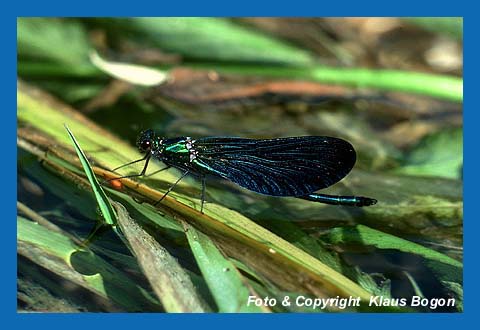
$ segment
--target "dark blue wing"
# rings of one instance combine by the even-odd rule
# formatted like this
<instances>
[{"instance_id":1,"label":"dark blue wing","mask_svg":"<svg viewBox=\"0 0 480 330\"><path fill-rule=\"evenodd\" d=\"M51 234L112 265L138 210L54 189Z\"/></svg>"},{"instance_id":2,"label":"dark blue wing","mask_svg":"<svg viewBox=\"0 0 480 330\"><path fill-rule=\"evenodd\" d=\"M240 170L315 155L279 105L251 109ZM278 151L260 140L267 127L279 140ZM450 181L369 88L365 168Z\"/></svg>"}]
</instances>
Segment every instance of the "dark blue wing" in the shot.
<instances>
[{"instance_id":1,"label":"dark blue wing","mask_svg":"<svg viewBox=\"0 0 480 330\"><path fill-rule=\"evenodd\" d=\"M302 196L330 186L344 178L352 169L356 160L356 154L351 144L339 138L315 136L307 136L261 140L225 137L213 137L197 139L194 143L194 148L198 153L195 162L211 173L227 179L247 189L263 194L277 196Z\"/></svg>"}]
</instances>

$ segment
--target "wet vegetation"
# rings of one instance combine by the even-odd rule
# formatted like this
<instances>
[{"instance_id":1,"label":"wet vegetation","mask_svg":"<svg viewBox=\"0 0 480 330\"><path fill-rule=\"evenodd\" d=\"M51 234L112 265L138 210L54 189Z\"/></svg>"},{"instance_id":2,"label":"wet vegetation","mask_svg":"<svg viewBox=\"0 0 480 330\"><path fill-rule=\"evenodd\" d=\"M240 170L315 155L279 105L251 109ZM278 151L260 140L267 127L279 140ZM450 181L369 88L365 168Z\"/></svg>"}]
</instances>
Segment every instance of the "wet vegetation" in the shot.
<instances>
[{"instance_id":1,"label":"wet vegetation","mask_svg":"<svg viewBox=\"0 0 480 330\"><path fill-rule=\"evenodd\" d=\"M453 18L145 18L99 19L19 18L17 22L18 69L17 97L18 131L17 195L18 311L76 312L89 311L119 312L301 312L376 311L455 312L463 310L462 85L462 19ZM333 136L349 141L357 151L356 167L345 179L321 193L368 196L379 200L377 205L361 208L326 205L293 198L277 198L256 194L224 180L208 178L204 213L200 213L201 182L192 177L185 178L159 205L153 205L182 173L173 169L149 177L115 180L107 184L103 180L141 172L141 162L113 173L109 170L141 157L135 146L136 136L147 127L164 136L233 136L264 138L311 135ZM259 306L247 303L250 296L278 299L360 297L362 304L344 309L292 305ZM455 306L368 306L369 297L455 299ZM150 162L147 175L163 167L160 162Z\"/></svg>"}]
</instances>

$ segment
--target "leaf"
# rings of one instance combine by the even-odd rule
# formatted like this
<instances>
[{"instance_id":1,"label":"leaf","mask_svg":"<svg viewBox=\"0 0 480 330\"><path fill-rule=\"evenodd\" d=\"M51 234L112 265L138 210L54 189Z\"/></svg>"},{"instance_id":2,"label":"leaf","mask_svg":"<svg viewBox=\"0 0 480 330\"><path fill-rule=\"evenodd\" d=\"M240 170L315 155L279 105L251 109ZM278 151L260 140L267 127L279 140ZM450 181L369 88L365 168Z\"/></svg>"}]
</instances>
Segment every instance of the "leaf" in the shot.
<instances>
[{"instance_id":1,"label":"leaf","mask_svg":"<svg viewBox=\"0 0 480 330\"><path fill-rule=\"evenodd\" d=\"M121 230L124 234L132 251L136 257L143 271L161 302L167 312L202 312L209 311L209 307L200 297L194 287L188 275L172 255L130 217L125 209L120 203L114 202L118 215L118 223Z\"/></svg>"},{"instance_id":2,"label":"leaf","mask_svg":"<svg viewBox=\"0 0 480 330\"><path fill-rule=\"evenodd\" d=\"M166 81L168 77L167 73L159 70L139 65L108 61L105 60L100 57L97 52L92 52L90 55L90 59L93 64L101 70L110 75L116 78L133 84L145 86L154 86L159 85Z\"/></svg>"},{"instance_id":3,"label":"leaf","mask_svg":"<svg viewBox=\"0 0 480 330\"><path fill-rule=\"evenodd\" d=\"M64 101L70 104L78 104L79 102L89 100L100 94L103 88L104 88L104 84L93 81L89 83L73 79L67 81L59 79L55 80L51 78L38 77L37 83L43 87L46 91L50 92L59 97Z\"/></svg>"},{"instance_id":4,"label":"leaf","mask_svg":"<svg viewBox=\"0 0 480 330\"><path fill-rule=\"evenodd\" d=\"M455 303L456 307L459 312L463 312L463 287L460 283L446 281L442 281L442 284L449 289L455 299Z\"/></svg>"},{"instance_id":5,"label":"leaf","mask_svg":"<svg viewBox=\"0 0 480 330\"><path fill-rule=\"evenodd\" d=\"M463 33L463 17L407 17L402 19L416 25L430 31L437 33L442 33L448 35L462 41Z\"/></svg>"},{"instance_id":6,"label":"leaf","mask_svg":"<svg viewBox=\"0 0 480 330\"><path fill-rule=\"evenodd\" d=\"M397 70L358 68L329 67L322 65L314 65L307 67L292 67L278 68L265 66L259 67L250 66L246 67L240 67L226 63L217 65L214 69L219 72L253 75L259 75L263 77L274 77L281 78L288 77L298 79L302 79L345 86L354 86L358 88L372 88L380 90L395 91L424 95L457 102L463 102L463 79L453 76L416 72ZM196 63L189 66L206 69L212 68L212 65L208 63Z\"/></svg>"},{"instance_id":7,"label":"leaf","mask_svg":"<svg viewBox=\"0 0 480 330\"><path fill-rule=\"evenodd\" d=\"M426 298L425 297L418 284L415 280L412 275L408 274L410 273L406 271L403 272L411 284L416 296L418 296L424 298Z\"/></svg>"},{"instance_id":8,"label":"leaf","mask_svg":"<svg viewBox=\"0 0 480 330\"><path fill-rule=\"evenodd\" d=\"M134 200L130 197L124 194L119 192L112 189L108 189L110 195L114 196L115 199L122 202L122 205L126 205L127 208L130 215L138 221L141 222L148 222L151 226L151 224L155 224L156 231L163 229L163 234L168 233L168 235L171 235L176 238L182 237L185 238L183 230L177 221L158 212L158 210L148 204L141 204Z\"/></svg>"},{"instance_id":9,"label":"leaf","mask_svg":"<svg viewBox=\"0 0 480 330\"><path fill-rule=\"evenodd\" d=\"M117 222L117 216L110 202L103 189L96 178L95 174L90 166L88 160L83 152L80 147L73 134L65 123L65 127L71 140L73 143L78 156L88 179L92 187L96 200L101 211L106 224L114 226Z\"/></svg>"},{"instance_id":10,"label":"leaf","mask_svg":"<svg viewBox=\"0 0 480 330\"><path fill-rule=\"evenodd\" d=\"M357 282L362 287L373 294L377 295L390 296L390 289L388 280L381 284L377 284L373 278L369 274L362 272L359 268L350 266L340 257L332 252L324 246L324 242L318 240L309 235L293 223L270 218L269 220L261 221L260 224L266 223L268 228L280 236L318 259L323 263L335 270L341 272L349 278Z\"/></svg>"},{"instance_id":11,"label":"leaf","mask_svg":"<svg viewBox=\"0 0 480 330\"><path fill-rule=\"evenodd\" d=\"M110 20L108 24L118 24L117 27L135 31L137 38L145 37L163 50L183 55L189 59L216 61L256 62L257 63L303 65L313 63L313 58L309 53L276 39L223 18L189 17L184 18L166 17L159 18L147 17L138 17L117 21Z\"/></svg>"},{"instance_id":12,"label":"leaf","mask_svg":"<svg viewBox=\"0 0 480 330\"><path fill-rule=\"evenodd\" d=\"M17 249L19 254L38 264L44 268L106 299L110 299L128 311L133 311L160 310L158 303L152 303L153 299L146 294L144 289L134 283L120 271L92 252L82 251L80 246L74 243L71 239L60 233L49 230L43 226L18 216L17 221Z\"/></svg>"},{"instance_id":13,"label":"leaf","mask_svg":"<svg viewBox=\"0 0 480 330\"><path fill-rule=\"evenodd\" d=\"M404 165L394 172L408 175L427 176L435 176L440 177L461 179L462 175L463 155L463 128L445 130L426 136L407 154Z\"/></svg>"},{"instance_id":14,"label":"leaf","mask_svg":"<svg viewBox=\"0 0 480 330\"><path fill-rule=\"evenodd\" d=\"M76 210L79 214L88 219L96 219L98 215L97 208L95 205L93 196L90 189L86 190L79 190L77 186L66 185L65 180L60 177L53 175L37 162L37 158L35 156L29 155L21 149L19 149L18 160L21 162L28 162L28 166L21 166L21 170L27 175L33 179L43 183L53 195L65 200L65 207L72 210Z\"/></svg>"},{"instance_id":15,"label":"leaf","mask_svg":"<svg viewBox=\"0 0 480 330\"><path fill-rule=\"evenodd\" d=\"M406 240L368 227L363 225L358 225L352 228L348 227L333 228L329 233L328 238L333 244L348 243L354 243L374 246L379 249L393 249L407 253L415 254L423 257L427 260L427 264L438 275L439 279L445 279L445 276L454 281L461 282L462 278L463 267L462 263L448 256L436 251Z\"/></svg>"},{"instance_id":16,"label":"leaf","mask_svg":"<svg viewBox=\"0 0 480 330\"><path fill-rule=\"evenodd\" d=\"M247 287L246 282L232 262L227 259L223 255L218 249L213 241L207 236L185 222L184 225L185 231L192 251L199 267L212 293L220 312L228 312L232 313L245 312L257 312L268 311L267 309L258 307L253 304L247 305L249 296L254 294L252 294L251 288Z\"/></svg>"},{"instance_id":17,"label":"leaf","mask_svg":"<svg viewBox=\"0 0 480 330\"><path fill-rule=\"evenodd\" d=\"M90 47L83 26L74 20L66 20L47 18L28 18L17 18L17 41L18 55L21 57L28 57L55 62L59 64L74 65L88 65L88 54ZM18 66L22 66L22 61L20 61Z\"/></svg>"}]
</instances>

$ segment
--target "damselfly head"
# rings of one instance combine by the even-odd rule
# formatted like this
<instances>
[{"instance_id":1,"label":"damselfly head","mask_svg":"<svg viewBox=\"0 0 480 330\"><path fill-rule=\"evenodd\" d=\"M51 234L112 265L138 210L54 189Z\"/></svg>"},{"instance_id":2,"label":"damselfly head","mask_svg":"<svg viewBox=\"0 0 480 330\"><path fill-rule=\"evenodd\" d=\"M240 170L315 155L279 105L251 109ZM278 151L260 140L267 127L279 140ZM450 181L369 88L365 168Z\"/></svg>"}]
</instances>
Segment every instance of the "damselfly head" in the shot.
<instances>
[{"instance_id":1,"label":"damselfly head","mask_svg":"<svg viewBox=\"0 0 480 330\"><path fill-rule=\"evenodd\" d=\"M149 129L140 133L140 134L137 139L137 146L138 148L142 153L149 152L155 144L155 142L156 136L154 131L150 129Z\"/></svg>"}]
</instances>

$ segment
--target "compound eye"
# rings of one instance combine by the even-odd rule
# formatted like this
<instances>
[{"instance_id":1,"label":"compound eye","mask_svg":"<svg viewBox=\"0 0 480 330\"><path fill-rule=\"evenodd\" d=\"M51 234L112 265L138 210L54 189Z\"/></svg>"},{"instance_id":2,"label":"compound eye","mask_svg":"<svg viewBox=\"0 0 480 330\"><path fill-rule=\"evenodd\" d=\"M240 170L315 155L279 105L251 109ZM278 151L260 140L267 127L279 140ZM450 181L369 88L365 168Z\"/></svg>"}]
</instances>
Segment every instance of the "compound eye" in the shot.
<instances>
[{"instance_id":1,"label":"compound eye","mask_svg":"<svg viewBox=\"0 0 480 330\"><path fill-rule=\"evenodd\" d=\"M148 140L144 140L143 142L142 140L141 147L144 150L149 150L151 145L150 141Z\"/></svg>"}]
</instances>

